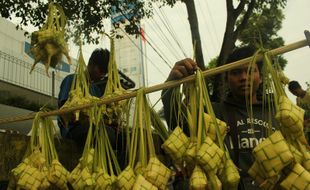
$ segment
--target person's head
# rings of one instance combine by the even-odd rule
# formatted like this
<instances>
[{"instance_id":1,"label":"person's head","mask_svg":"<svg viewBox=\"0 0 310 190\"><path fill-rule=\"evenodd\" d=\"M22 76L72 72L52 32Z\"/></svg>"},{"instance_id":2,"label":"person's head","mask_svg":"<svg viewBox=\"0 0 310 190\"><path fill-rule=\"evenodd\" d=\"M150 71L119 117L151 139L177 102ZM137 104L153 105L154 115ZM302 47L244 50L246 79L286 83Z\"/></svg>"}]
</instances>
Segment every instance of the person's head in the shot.
<instances>
[{"instance_id":1,"label":"person's head","mask_svg":"<svg viewBox=\"0 0 310 190\"><path fill-rule=\"evenodd\" d=\"M248 65L233 69L227 72L225 78L227 84L233 96L238 98L239 99L245 99L246 96L249 95L250 91L250 86L247 86L247 82L246 84L247 79ZM253 56L256 50L254 48L250 47L240 47L242 48L235 49L229 56L226 63L230 63L249 57ZM262 62L260 61L254 64L253 81L253 87L252 85L253 91L253 100L256 101L256 94L262 81L261 74Z\"/></svg>"},{"instance_id":2,"label":"person's head","mask_svg":"<svg viewBox=\"0 0 310 190\"><path fill-rule=\"evenodd\" d=\"M108 72L109 56L109 52L107 49L97 48L92 53L89 59L88 66L87 64L87 69L89 73L90 77L92 81L97 81L104 77L107 73Z\"/></svg>"},{"instance_id":3,"label":"person's head","mask_svg":"<svg viewBox=\"0 0 310 190\"><path fill-rule=\"evenodd\" d=\"M293 94L298 97L303 97L304 95L304 90L302 89L300 84L296 81L290 81L288 87L290 92Z\"/></svg>"}]
</instances>

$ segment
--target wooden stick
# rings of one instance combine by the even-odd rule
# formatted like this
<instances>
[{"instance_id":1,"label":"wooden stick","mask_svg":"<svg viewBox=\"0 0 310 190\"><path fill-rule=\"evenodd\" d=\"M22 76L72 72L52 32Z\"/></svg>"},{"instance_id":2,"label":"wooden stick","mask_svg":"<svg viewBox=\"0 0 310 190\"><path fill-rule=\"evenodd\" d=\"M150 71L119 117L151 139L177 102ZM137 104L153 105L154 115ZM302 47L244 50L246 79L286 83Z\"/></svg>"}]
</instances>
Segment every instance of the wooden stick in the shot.
<instances>
[{"instance_id":1,"label":"wooden stick","mask_svg":"<svg viewBox=\"0 0 310 190\"><path fill-rule=\"evenodd\" d=\"M132 91L125 94L116 96L112 98L107 98L101 100L97 103L86 104L65 109L61 110L55 110L46 112L39 114L43 117L59 115L74 111L92 107L96 105L100 105L105 104L135 97L137 93L136 91ZM232 69L245 65L249 63L253 57L247 57L249 58L242 59L238 61L214 68L209 70L203 71L203 76L208 77L221 73L225 72ZM192 75L185 78L178 80L174 81L170 81L160 84L145 88L145 94L150 93L161 90L177 86L184 83L189 82L194 80L195 76ZM274 49L268 52L271 56L275 56L281 54L300 48L307 46L308 44L307 40L303 40L291 44ZM18 116L0 119L0 124L9 123L33 119L37 113L33 113L28 115ZM262 59L264 55L257 55L257 61Z\"/></svg>"}]
</instances>

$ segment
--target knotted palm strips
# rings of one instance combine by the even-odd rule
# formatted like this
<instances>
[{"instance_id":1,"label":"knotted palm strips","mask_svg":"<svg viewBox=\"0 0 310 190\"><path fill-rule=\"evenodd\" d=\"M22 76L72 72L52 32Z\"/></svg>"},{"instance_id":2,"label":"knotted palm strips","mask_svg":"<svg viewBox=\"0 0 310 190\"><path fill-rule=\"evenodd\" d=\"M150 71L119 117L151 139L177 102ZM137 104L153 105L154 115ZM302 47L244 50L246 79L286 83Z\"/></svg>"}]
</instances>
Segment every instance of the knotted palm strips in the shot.
<instances>
[{"instance_id":1,"label":"knotted palm strips","mask_svg":"<svg viewBox=\"0 0 310 190\"><path fill-rule=\"evenodd\" d=\"M95 97L90 94L90 82L89 75L86 71L86 65L83 56L82 51L82 47L80 46L78 62L78 66L77 66L71 86L68 99L65 103L60 109L67 109L72 107L79 106L92 103L92 102L96 102L100 98ZM74 114L74 120L77 121L79 120L80 112L88 116L92 115L93 109L94 108L89 108L87 109L77 110L73 112ZM63 115L62 114L62 118L65 120L66 126L71 119L72 121L72 113L68 113ZM95 119L92 117L88 118L91 119Z\"/></svg>"}]
</instances>

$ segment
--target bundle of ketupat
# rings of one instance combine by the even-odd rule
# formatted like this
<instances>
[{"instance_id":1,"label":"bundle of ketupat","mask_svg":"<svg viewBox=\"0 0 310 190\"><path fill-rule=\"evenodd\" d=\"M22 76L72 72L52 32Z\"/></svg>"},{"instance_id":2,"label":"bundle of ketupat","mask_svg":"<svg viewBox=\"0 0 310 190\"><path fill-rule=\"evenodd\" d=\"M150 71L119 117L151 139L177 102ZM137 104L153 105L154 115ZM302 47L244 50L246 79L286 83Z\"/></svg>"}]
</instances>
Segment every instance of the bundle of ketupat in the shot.
<instances>
[{"instance_id":1,"label":"bundle of ketupat","mask_svg":"<svg viewBox=\"0 0 310 190\"><path fill-rule=\"evenodd\" d=\"M226 189L237 189L240 178L238 171L236 167L230 158L228 153L223 143L224 136L226 135L226 123L217 119L214 114L204 79L201 70L197 70L195 83L183 85L184 95L189 106L185 107L185 112L179 113L178 117L184 117L188 124L190 134L189 138L184 134L180 127L177 127L170 135L163 146L164 150L168 153L178 167L179 170L188 172L183 172L184 175L189 177L190 180L189 189L211 189L218 190L223 188ZM170 153L171 150L175 151L175 147L179 147L180 153Z\"/></svg>"},{"instance_id":2,"label":"bundle of ketupat","mask_svg":"<svg viewBox=\"0 0 310 190\"><path fill-rule=\"evenodd\" d=\"M268 105L274 106L276 111L276 118L279 122L280 126L280 131L275 132L254 148L253 153L256 160L248 172L250 176L252 176L262 189L266 189L268 190L280 188L280 186L285 189L303 189L309 187L309 180L305 180L304 177L309 175L309 171L303 168L307 166L309 158L307 158L307 151L305 147L305 140L303 132L303 117L304 111L300 108L292 103L287 97L283 88L280 77L272 65L268 53L264 53L264 61L263 72L265 77L263 81L264 87L264 91L273 92L266 95L262 98L268 101Z\"/></svg>"},{"instance_id":3,"label":"bundle of ketupat","mask_svg":"<svg viewBox=\"0 0 310 190\"><path fill-rule=\"evenodd\" d=\"M70 174L69 181L74 189L115 189L116 175L113 173L120 174L120 168L117 160L112 148L106 128L102 120L102 113L100 108L94 107L93 115L90 116L95 118L94 120L90 120L90 128L89 128L83 154L78 165L76 167Z\"/></svg>"},{"instance_id":4,"label":"bundle of ketupat","mask_svg":"<svg viewBox=\"0 0 310 190\"><path fill-rule=\"evenodd\" d=\"M181 112L182 110L181 103L182 101L181 96L180 87L177 87L173 89L171 98L171 102L175 102L176 106L175 110L177 110L177 125L173 131L164 139L163 140L164 142L161 147L169 156L172 160L175 166L180 170L183 168L184 161L183 157L187 149L190 142L190 140L184 133L182 129L182 120L183 116ZM160 135L161 133L162 132L158 131Z\"/></svg>"},{"instance_id":5,"label":"bundle of ketupat","mask_svg":"<svg viewBox=\"0 0 310 190\"><path fill-rule=\"evenodd\" d=\"M107 99L115 97L126 93L126 91L122 86L121 84L117 66L115 54L115 45L113 37L110 36L106 34L110 39L110 52L108 70L108 78L104 93L101 99ZM129 101L127 99L116 102L110 102L112 103L102 105L103 112L104 118L104 122L108 125L112 125L118 127L122 127L124 121L129 111L128 109L128 105Z\"/></svg>"},{"instance_id":6,"label":"bundle of ketupat","mask_svg":"<svg viewBox=\"0 0 310 190\"><path fill-rule=\"evenodd\" d=\"M209 189L221 189L224 187L228 189L235 189L235 181L227 181L234 178L230 177L227 177L228 173L224 172L225 165L227 160L230 159L229 155L226 151L223 141L226 130L226 123L221 121L216 118L212 107L208 92L203 75L201 70L197 70L196 77L197 95L198 99L197 102L199 103L197 112L198 116L197 123L197 150L195 158L198 165L203 169L206 174L208 181L207 185ZM236 169L237 185L240 178ZM223 180L222 182L219 177L219 175ZM224 128L224 132L220 131ZM235 172L232 173L234 176Z\"/></svg>"},{"instance_id":7,"label":"bundle of ketupat","mask_svg":"<svg viewBox=\"0 0 310 190\"><path fill-rule=\"evenodd\" d=\"M167 189L167 185L171 175L171 171L157 158L154 145L152 134L150 112L150 106L148 101L144 93L144 89L142 88L138 90L136 99L135 104L135 109L133 121L133 126L131 130L131 137L129 159L129 163L126 169L118 176L117 180L118 188L123 189L142 189L146 188L151 189ZM130 179L130 184L119 183L122 182L126 182L125 178ZM136 154L138 154L138 158L136 158ZM132 179L134 179L134 183L132 183Z\"/></svg>"},{"instance_id":8,"label":"bundle of ketupat","mask_svg":"<svg viewBox=\"0 0 310 190\"><path fill-rule=\"evenodd\" d=\"M51 2L48 7L48 16L46 22L40 30L32 33L31 40L30 52L33 54L35 61L31 69L30 73L32 72L38 62L42 61L45 65L46 70L46 74L49 76L48 70L50 66L55 68L58 63L60 63L63 54L65 55L70 65L71 63L71 59L68 53L68 48L64 38L65 34L65 30L66 18L64 12L62 8L59 4Z\"/></svg>"},{"instance_id":9,"label":"bundle of ketupat","mask_svg":"<svg viewBox=\"0 0 310 190\"><path fill-rule=\"evenodd\" d=\"M105 126L101 116L102 116L101 109L99 109L97 113L95 135L96 142L95 146L94 163L93 167L94 169L93 178L95 179L96 183L94 190L95 189L115 189L116 176L121 172L119 165L111 145L109 137Z\"/></svg>"},{"instance_id":10,"label":"bundle of ketupat","mask_svg":"<svg viewBox=\"0 0 310 190\"><path fill-rule=\"evenodd\" d=\"M82 47L80 46L78 62L75 73L74 77L69 94L68 100L65 103L60 109L60 110L92 103L96 102L100 99L96 97L95 97L90 94L90 83L89 74L87 71L85 62L83 56L82 51ZM74 116L71 112L63 115L62 116L66 124L67 125L70 120L78 121L80 117L80 113L90 116L93 109L91 108L83 109L74 111ZM92 118L88 117L90 118L88 119L94 119Z\"/></svg>"},{"instance_id":11,"label":"bundle of ketupat","mask_svg":"<svg viewBox=\"0 0 310 190\"><path fill-rule=\"evenodd\" d=\"M55 147L54 141L55 127L52 121L49 117L41 118L40 115L41 112L38 112L34 118L31 133L31 138L29 146L24 159L18 166L11 171L13 181L10 181L9 189L46 189L52 185L60 189L68 190L67 183L67 178L69 173L61 164L58 160L58 156Z\"/></svg>"},{"instance_id":12,"label":"bundle of ketupat","mask_svg":"<svg viewBox=\"0 0 310 190\"><path fill-rule=\"evenodd\" d=\"M68 180L74 189L78 190L94 188L96 183L92 175L93 169L94 159L94 155L95 151L93 143L93 127L94 123L93 120L89 120L90 127L89 128L82 156L77 166L73 169L69 175Z\"/></svg>"}]
</instances>

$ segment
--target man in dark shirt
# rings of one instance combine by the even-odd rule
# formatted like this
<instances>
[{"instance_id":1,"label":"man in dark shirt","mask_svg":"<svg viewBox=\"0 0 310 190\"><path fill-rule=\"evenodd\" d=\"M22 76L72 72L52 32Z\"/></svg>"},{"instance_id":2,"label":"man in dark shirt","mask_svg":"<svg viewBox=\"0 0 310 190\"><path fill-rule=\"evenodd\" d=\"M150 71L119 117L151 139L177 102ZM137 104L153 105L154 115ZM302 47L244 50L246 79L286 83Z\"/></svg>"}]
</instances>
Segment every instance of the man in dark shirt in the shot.
<instances>
[{"instance_id":1,"label":"man in dark shirt","mask_svg":"<svg viewBox=\"0 0 310 190\"><path fill-rule=\"evenodd\" d=\"M100 84L100 85L96 83L106 75L108 71L109 57L109 51L106 49L98 48L93 51L90 58L88 63L86 72L88 72L90 79L90 95L97 97L101 97L103 94L105 89L105 85ZM87 136L87 132L89 127L88 120L87 116L81 113L79 121L74 121L74 119L70 120L67 127L65 123L61 116L58 117L58 126L60 127L61 137L66 138L73 139L79 146L83 147ZM70 74L64 78L61 84L59 93L58 98L58 107L61 108L67 100L69 96L69 94L74 77L75 74ZM115 135L113 130L107 127L109 134L113 137L109 139L111 140L115 139Z\"/></svg>"},{"instance_id":2,"label":"man in dark shirt","mask_svg":"<svg viewBox=\"0 0 310 190\"><path fill-rule=\"evenodd\" d=\"M217 118L226 122L231 127L225 139L225 143L235 164L240 170L241 181L240 179L239 189L244 190L250 190L261 189L254 182L247 173L248 170L254 162L254 158L251 153L254 147L268 136L268 131L272 130L276 127L276 123L273 117L271 123L269 122L268 113L263 111L262 103L258 97L259 87L262 82L261 71L262 62L258 62L254 64L253 79L253 83L252 102L251 102L253 113L252 118L247 111L246 102L246 98L250 96L250 86L247 85L247 77L248 65L233 69L225 73L225 81L229 89L229 91L224 102L213 104L213 108ZM192 60L187 58L176 63L172 69L166 81L177 80L194 73L198 65ZM162 91L164 109L166 120L170 128L175 128L176 126L175 122L176 120L170 110L174 105L170 100L172 89ZM229 63L252 56L255 52L255 50L249 47L235 49L226 62Z\"/></svg>"}]
</instances>

